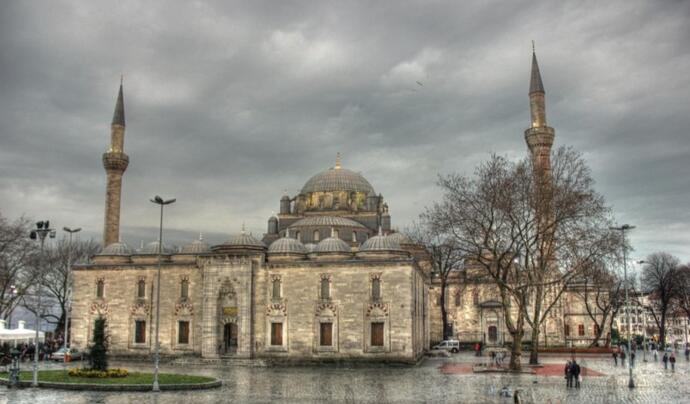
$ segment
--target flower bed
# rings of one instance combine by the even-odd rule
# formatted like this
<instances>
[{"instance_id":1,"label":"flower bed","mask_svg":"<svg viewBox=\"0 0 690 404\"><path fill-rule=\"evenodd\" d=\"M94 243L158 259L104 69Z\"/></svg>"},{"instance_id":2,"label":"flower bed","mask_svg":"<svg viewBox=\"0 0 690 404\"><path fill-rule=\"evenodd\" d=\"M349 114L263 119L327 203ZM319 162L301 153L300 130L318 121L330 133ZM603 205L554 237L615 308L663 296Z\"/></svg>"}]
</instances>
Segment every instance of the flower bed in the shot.
<instances>
[{"instance_id":1,"label":"flower bed","mask_svg":"<svg viewBox=\"0 0 690 404\"><path fill-rule=\"evenodd\" d=\"M108 369L107 371L102 371L90 369L80 368L73 368L68 371L68 375L71 377L99 378L118 378L127 377L130 373L125 369L116 368L112 369Z\"/></svg>"}]
</instances>

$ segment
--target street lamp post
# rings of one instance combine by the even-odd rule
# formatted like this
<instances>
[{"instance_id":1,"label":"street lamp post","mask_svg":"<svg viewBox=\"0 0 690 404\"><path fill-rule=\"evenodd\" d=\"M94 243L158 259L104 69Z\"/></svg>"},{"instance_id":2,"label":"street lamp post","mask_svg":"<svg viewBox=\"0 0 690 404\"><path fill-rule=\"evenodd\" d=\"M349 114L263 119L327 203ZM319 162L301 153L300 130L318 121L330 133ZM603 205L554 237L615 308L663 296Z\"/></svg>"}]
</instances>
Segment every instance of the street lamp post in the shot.
<instances>
[{"instance_id":1,"label":"street lamp post","mask_svg":"<svg viewBox=\"0 0 690 404\"><path fill-rule=\"evenodd\" d=\"M631 342L631 331L630 308L628 292L627 269L627 258L626 253L627 247L625 244L625 231L633 229L636 227L628 224L625 224L619 227L610 227L611 230L620 231L623 239L623 256L624 272L625 294L626 320L628 327L628 336L627 340L629 360L628 359L629 369L629 377L628 388L634 388L635 386L633 376Z\"/></svg>"},{"instance_id":2,"label":"street lamp post","mask_svg":"<svg viewBox=\"0 0 690 404\"><path fill-rule=\"evenodd\" d=\"M63 227L63 230L69 234L68 257L67 267L66 291L67 297L66 301L64 330L63 341L63 348L65 348L65 360L67 357L66 349L68 346L68 338L70 335L71 305L72 291L71 278L72 256L72 237L74 233L81 231L81 228L77 228L73 229L68 227Z\"/></svg>"},{"instance_id":3,"label":"street lamp post","mask_svg":"<svg viewBox=\"0 0 690 404\"><path fill-rule=\"evenodd\" d=\"M39 333L41 313L41 296L42 290L43 274L39 265L39 277L37 295L38 303L35 309L36 326L34 343L35 347L34 352L32 387L38 387L38 368L39 346ZM55 238L56 233L55 230L49 227L49 221L40 221L36 223L36 229L31 231L29 235L32 240L40 240L40 254L39 263L43 257L45 239L48 235L49 238Z\"/></svg>"},{"instance_id":4,"label":"street lamp post","mask_svg":"<svg viewBox=\"0 0 690 404\"><path fill-rule=\"evenodd\" d=\"M649 344L647 340L646 319L646 309L645 311L643 307L643 313L642 311L643 319L646 320L642 323L642 327L644 327L643 331L644 351L644 362L647 362L646 354L648 349ZM646 261L642 260L638 261L637 260L637 264L641 265L646 263ZM640 275L640 286L642 283L641 274L637 274Z\"/></svg>"},{"instance_id":5,"label":"street lamp post","mask_svg":"<svg viewBox=\"0 0 690 404\"><path fill-rule=\"evenodd\" d=\"M160 355L159 336L160 312L160 292L161 272L161 268L163 248L162 236L163 232L163 209L165 205L174 203L177 199L164 200L159 196L155 196L150 202L160 205L160 221L159 232L158 255L157 281L156 290L156 331L155 335L154 374L154 378L152 390L156 393L160 391L158 376L159 376L159 367Z\"/></svg>"}]
</instances>

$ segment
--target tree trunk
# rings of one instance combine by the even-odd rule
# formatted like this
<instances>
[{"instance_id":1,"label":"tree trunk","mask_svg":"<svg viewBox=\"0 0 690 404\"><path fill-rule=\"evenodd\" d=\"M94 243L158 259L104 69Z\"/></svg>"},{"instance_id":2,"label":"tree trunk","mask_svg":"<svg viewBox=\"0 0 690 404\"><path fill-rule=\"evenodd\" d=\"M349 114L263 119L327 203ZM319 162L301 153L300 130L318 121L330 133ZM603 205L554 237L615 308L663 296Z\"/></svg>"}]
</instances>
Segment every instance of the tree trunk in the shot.
<instances>
[{"instance_id":1,"label":"tree trunk","mask_svg":"<svg viewBox=\"0 0 690 404\"><path fill-rule=\"evenodd\" d=\"M446 282L443 277L441 280L441 288L440 303L441 313L442 317L443 331L442 335L444 340L448 338L448 331L449 331L447 310L445 306Z\"/></svg>"},{"instance_id":2,"label":"tree trunk","mask_svg":"<svg viewBox=\"0 0 690 404\"><path fill-rule=\"evenodd\" d=\"M531 334L531 346L529 364L534 365L538 364L538 347L539 341L538 343L539 331L538 326L533 327Z\"/></svg>"},{"instance_id":3,"label":"tree trunk","mask_svg":"<svg viewBox=\"0 0 690 404\"><path fill-rule=\"evenodd\" d=\"M666 313L664 309L661 314L661 318L659 330L659 341L661 345L661 347L665 349L665 342L666 332L665 334L666 328L665 323L666 317Z\"/></svg>"},{"instance_id":4,"label":"tree trunk","mask_svg":"<svg viewBox=\"0 0 690 404\"><path fill-rule=\"evenodd\" d=\"M512 348L511 346L510 369L512 371L520 371L521 369L522 342L524 332L520 331L512 334L513 339Z\"/></svg>"}]
</instances>

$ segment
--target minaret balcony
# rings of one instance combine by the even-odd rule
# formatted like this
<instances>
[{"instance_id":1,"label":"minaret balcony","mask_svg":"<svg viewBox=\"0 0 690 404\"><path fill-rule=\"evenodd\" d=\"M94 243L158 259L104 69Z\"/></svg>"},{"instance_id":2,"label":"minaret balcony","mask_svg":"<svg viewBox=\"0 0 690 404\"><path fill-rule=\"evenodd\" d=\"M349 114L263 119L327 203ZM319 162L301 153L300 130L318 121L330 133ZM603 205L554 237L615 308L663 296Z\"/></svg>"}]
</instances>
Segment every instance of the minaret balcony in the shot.
<instances>
[{"instance_id":1,"label":"minaret balcony","mask_svg":"<svg viewBox=\"0 0 690 404\"><path fill-rule=\"evenodd\" d=\"M129 157L123 152L118 152L110 151L103 154L102 158L104 167L107 170L121 171L124 172L128 165L129 161Z\"/></svg>"}]
</instances>

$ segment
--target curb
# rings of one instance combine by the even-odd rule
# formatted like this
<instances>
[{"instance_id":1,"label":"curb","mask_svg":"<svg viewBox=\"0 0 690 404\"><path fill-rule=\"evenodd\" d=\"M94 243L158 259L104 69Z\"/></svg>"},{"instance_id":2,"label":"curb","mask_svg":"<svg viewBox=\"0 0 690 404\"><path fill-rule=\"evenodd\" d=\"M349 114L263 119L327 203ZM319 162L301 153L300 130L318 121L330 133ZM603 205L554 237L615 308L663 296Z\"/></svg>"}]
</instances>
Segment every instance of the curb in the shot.
<instances>
[{"instance_id":1,"label":"curb","mask_svg":"<svg viewBox=\"0 0 690 404\"><path fill-rule=\"evenodd\" d=\"M46 388L63 390L82 391L138 392L152 391L152 385L148 384L100 384L68 383L43 382L39 381L38 388ZM210 382L189 384L160 384L161 391L198 390L216 388L222 386L222 381L218 379ZM31 382L27 381L20 381L18 384L19 387L31 387ZM0 385L9 385L8 379L0 378Z\"/></svg>"}]
</instances>

